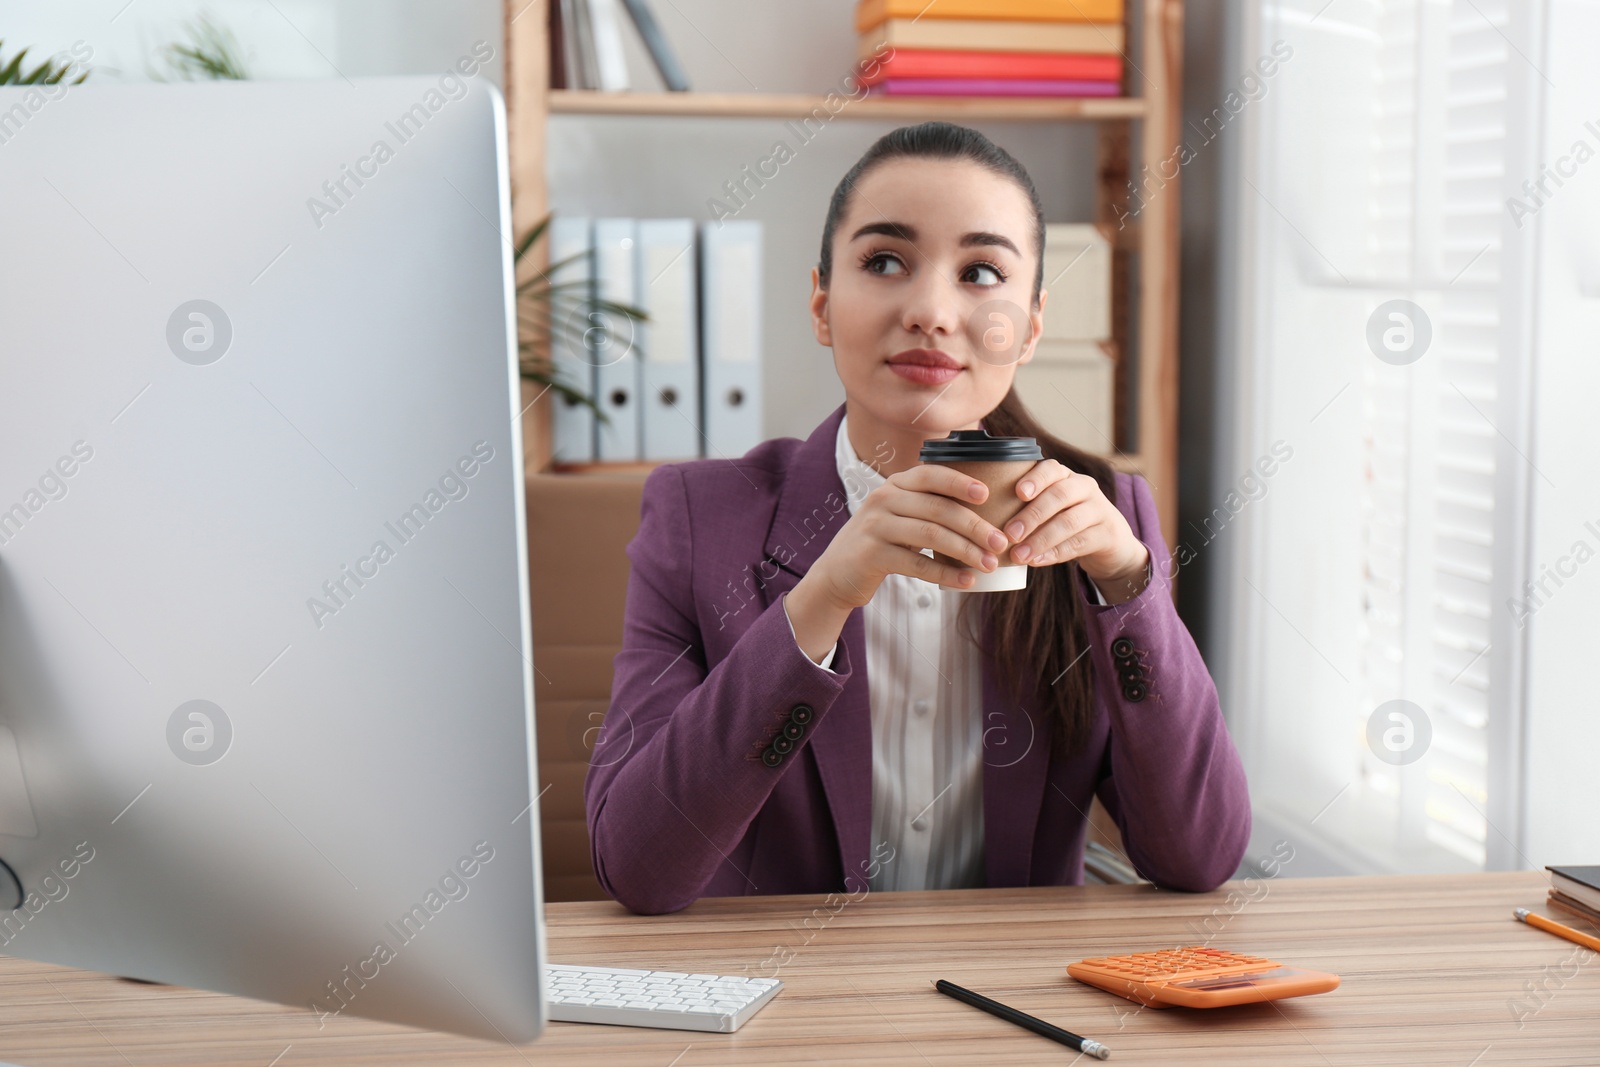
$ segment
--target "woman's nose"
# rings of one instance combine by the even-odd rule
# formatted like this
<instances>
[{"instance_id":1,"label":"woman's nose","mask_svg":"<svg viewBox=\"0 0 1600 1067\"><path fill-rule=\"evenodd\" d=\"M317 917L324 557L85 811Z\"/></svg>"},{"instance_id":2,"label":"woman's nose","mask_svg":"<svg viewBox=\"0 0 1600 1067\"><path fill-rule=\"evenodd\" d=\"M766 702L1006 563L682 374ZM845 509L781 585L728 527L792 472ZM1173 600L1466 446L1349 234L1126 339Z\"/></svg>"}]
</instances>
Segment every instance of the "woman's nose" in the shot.
<instances>
[{"instance_id":1,"label":"woman's nose","mask_svg":"<svg viewBox=\"0 0 1600 1067\"><path fill-rule=\"evenodd\" d=\"M933 270L925 268L908 289L902 324L908 331L948 335L960 332L963 326L958 291L948 280Z\"/></svg>"}]
</instances>

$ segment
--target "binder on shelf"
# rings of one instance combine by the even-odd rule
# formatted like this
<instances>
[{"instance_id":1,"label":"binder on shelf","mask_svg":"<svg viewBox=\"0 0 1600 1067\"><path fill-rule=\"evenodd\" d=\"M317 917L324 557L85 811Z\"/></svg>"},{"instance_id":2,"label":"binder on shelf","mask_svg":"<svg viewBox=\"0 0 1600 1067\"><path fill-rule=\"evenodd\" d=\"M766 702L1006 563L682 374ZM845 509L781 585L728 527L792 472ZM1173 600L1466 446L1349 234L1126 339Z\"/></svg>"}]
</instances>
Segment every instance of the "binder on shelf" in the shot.
<instances>
[{"instance_id":1,"label":"binder on shelf","mask_svg":"<svg viewBox=\"0 0 1600 1067\"><path fill-rule=\"evenodd\" d=\"M1111 248L1105 237L1093 224L1047 224L1043 268L1043 287L1048 293L1044 314L1043 338L1066 341L1092 341L1108 339L1111 334L1110 312L1111 298Z\"/></svg>"},{"instance_id":2,"label":"binder on shelf","mask_svg":"<svg viewBox=\"0 0 1600 1067\"><path fill-rule=\"evenodd\" d=\"M737 459L762 440L761 364L762 224L751 219L701 223L701 327L703 359L703 401L707 457Z\"/></svg>"},{"instance_id":3,"label":"binder on shelf","mask_svg":"<svg viewBox=\"0 0 1600 1067\"><path fill-rule=\"evenodd\" d=\"M549 0L548 9L547 37L550 84L551 89L566 89L574 87L567 57L569 47L567 22L570 18L570 0Z\"/></svg>"},{"instance_id":4,"label":"binder on shelf","mask_svg":"<svg viewBox=\"0 0 1600 1067\"><path fill-rule=\"evenodd\" d=\"M596 370L596 399L608 419L597 424L595 458L600 461L636 461L640 459L640 383L637 324L627 317L613 312L595 312L587 332ZM626 305L636 305L636 220L629 218L595 219L594 240L596 298Z\"/></svg>"},{"instance_id":5,"label":"binder on shelf","mask_svg":"<svg viewBox=\"0 0 1600 1067\"><path fill-rule=\"evenodd\" d=\"M585 0L589 9L590 26L597 64L598 89L605 91L626 91L630 88L628 72L622 36L622 16L618 0Z\"/></svg>"},{"instance_id":6,"label":"binder on shelf","mask_svg":"<svg viewBox=\"0 0 1600 1067\"><path fill-rule=\"evenodd\" d=\"M598 58L596 53L590 9L586 0L563 0L562 16L570 41L567 53L567 65L570 88L593 89L598 86Z\"/></svg>"},{"instance_id":7,"label":"binder on shelf","mask_svg":"<svg viewBox=\"0 0 1600 1067\"><path fill-rule=\"evenodd\" d=\"M581 282L584 287L569 291L575 295L552 304L551 363L556 378L593 397L595 390L594 356L586 351L583 339L588 327L582 315L592 295L593 269L591 219L555 215L549 226L549 261L552 268L573 256L582 257L550 273L552 283ZM593 409L556 392L552 401L552 462L591 462L595 457L595 418Z\"/></svg>"},{"instance_id":8,"label":"binder on shelf","mask_svg":"<svg viewBox=\"0 0 1600 1067\"><path fill-rule=\"evenodd\" d=\"M641 384L641 456L648 461L668 461L698 458L703 454L700 369L696 295L695 225L691 219L649 219L638 221L636 305L648 315L648 321L638 325Z\"/></svg>"},{"instance_id":9,"label":"binder on shelf","mask_svg":"<svg viewBox=\"0 0 1600 1067\"><path fill-rule=\"evenodd\" d=\"M661 30L646 0L624 0L629 14L655 65L667 89L674 92L688 91L689 85L676 55Z\"/></svg>"}]
</instances>

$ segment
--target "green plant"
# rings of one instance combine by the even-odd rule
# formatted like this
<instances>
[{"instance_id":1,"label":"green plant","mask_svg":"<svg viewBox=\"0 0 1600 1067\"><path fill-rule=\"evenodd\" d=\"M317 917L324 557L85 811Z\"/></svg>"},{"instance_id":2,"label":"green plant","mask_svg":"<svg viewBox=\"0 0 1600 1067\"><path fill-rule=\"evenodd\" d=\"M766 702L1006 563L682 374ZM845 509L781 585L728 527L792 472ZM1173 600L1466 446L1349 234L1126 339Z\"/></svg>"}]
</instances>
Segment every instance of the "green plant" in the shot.
<instances>
[{"instance_id":1,"label":"green plant","mask_svg":"<svg viewBox=\"0 0 1600 1067\"><path fill-rule=\"evenodd\" d=\"M618 317L634 322L648 321L648 313L637 307L591 296L588 281L581 279L558 281L554 276L583 257L580 253L550 264L545 270L517 284L517 300L521 377L555 390L570 401L590 407L603 422L610 422L607 414L583 388L561 379L546 354L556 345L566 345L569 351L584 352L586 335L604 328L594 321L609 322ZM552 215L548 214L514 245L514 260L519 266L528 252L546 232Z\"/></svg>"},{"instance_id":2,"label":"green plant","mask_svg":"<svg viewBox=\"0 0 1600 1067\"><path fill-rule=\"evenodd\" d=\"M232 32L203 13L185 27L189 41L169 43L159 53L174 76L185 81L204 80L247 80L250 76L239 53L239 44ZM167 80L156 74L157 80Z\"/></svg>"},{"instance_id":3,"label":"green plant","mask_svg":"<svg viewBox=\"0 0 1600 1067\"><path fill-rule=\"evenodd\" d=\"M22 71L22 63L28 50L25 46L8 64L0 57L0 85L40 85L61 83L66 76L71 73L76 63L62 61L55 57L49 58L29 72ZM89 72L86 68L79 76L65 84L81 84L88 76ZM4 41L0 38L0 51L4 46Z\"/></svg>"}]
</instances>

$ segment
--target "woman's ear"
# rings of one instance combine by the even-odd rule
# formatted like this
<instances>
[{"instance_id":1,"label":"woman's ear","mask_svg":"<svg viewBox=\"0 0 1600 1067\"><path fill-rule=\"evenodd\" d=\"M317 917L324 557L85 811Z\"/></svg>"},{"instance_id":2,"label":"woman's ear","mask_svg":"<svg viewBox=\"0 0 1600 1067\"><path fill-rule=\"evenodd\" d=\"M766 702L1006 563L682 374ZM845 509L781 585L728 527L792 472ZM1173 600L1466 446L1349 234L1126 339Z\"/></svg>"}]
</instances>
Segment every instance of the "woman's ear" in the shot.
<instances>
[{"instance_id":1,"label":"woman's ear","mask_svg":"<svg viewBox=\"0 0 1600 1067\"><path fill-rule=\"evenodd\" d=\"M1031 361L1035 352L1038 341L1042 334L1043 324L1043 313L1048 294L1047 290L1041 289L1039 297L1038 306L1029 312L1030 336L1017 363L1019 365Z\"/></svg>"},{"instance_id":2,"label":"woman's ear","mask_svg":"<svg viewBox=\"0 0 1600 1067\"><path fill-rule=\"evenodd\" d=\"M819 344L828 347L832 347L831 334L828 321L828 291L820 285L820 272L818 266L813 266L811 273L813 289L809 302L814 334Z\"/></svg>"}]
</instances>

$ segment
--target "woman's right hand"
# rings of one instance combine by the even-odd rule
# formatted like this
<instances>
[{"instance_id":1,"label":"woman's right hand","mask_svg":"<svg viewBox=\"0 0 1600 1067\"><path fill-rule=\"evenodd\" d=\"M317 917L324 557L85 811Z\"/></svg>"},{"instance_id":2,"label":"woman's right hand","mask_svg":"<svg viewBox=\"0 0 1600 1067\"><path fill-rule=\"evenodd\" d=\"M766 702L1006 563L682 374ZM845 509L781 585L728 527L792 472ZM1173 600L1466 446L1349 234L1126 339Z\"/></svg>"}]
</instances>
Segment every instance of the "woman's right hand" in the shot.
<instances>
[{"instance_id":1,"label":"woman's right hand","mask_svg":"<svg viewBox=\"0 0 1600 1067\"><path fill-rule=\"evenodd\" d=\"M975 579L970 568L989 572L999 565L998 553L1010 543L1004 534L961 501L982 502L988 493L987 485L951 467L938 464L921 464L888 476L885 483L871 491L801 580L819 585L818 592L842 611L865 606L888 573L904 574L947 586L970 586ZM968 564L964 568L943 563L919 551L927 547Z\"/></svg>"}]
</instances>

